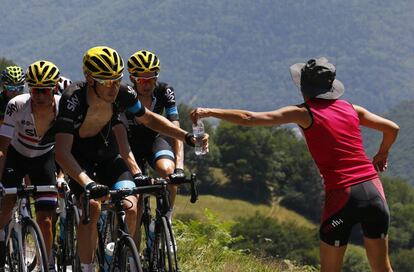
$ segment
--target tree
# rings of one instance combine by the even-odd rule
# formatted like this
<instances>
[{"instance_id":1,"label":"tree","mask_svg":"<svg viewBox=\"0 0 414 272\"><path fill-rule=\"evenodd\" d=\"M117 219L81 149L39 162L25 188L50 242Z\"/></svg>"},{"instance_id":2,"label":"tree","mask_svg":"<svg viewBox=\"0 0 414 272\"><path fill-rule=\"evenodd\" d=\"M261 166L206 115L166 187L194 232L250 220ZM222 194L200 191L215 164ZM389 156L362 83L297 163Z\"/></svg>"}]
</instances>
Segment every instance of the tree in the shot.
<instances>
[{"instance_id":1,"label":"tree","mask_svg":"<svg viewBox=\"0 0 414 272\"><path fill-rule=\"evenodd\" d=\"M13 61L7 59L2 57L0 57L0 72L4 70L7 66L16 65Z\"/></svg>"}]
</instances>

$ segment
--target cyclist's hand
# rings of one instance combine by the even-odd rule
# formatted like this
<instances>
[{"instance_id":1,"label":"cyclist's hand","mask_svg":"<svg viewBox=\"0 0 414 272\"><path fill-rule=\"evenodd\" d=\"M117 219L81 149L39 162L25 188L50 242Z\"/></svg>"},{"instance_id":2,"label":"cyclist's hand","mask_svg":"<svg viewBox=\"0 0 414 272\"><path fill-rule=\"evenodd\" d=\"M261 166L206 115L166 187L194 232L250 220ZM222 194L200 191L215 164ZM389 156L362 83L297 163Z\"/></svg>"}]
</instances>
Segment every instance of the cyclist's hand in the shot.
<instances>
[{"instance_id":1,"label":"cyclist's hand","mask_svg":"<svg viewBox=\"0 0 414 272\"><path fill-rule=\"evenodd\" d=\"M4 187L1 181L0 182L0 195L1 197L4 191Z\"/></svg>"},{"instance_id":2,"label":"cyclist's hand","mask_svg":"<svg viewBox=\"0 0 414 272\"><path fill-rule=\"evenodd\" d=\"M152 179L148 176L141 174L143 173L139 173L134 175L133 176L134 182L137 187L141 186L150 185L152 184Z\"/></svg>"},{"instance_id":3,"label":"cyclist's hand","mask_svg":"<svg viewBox=\"0 0 414 272\"><path fill-rule=\"evenodd\" d=\"M386 153L378 153L374 156L373 160L373 164L375 168L378 172L382 172L385 171L388 165L387 162L388 152Z\"/></svg>"},{"instance_id":4,"label":"cyclist's hand","mask_svg":"<svg viewBox=\"0 0 414 272\"><path fill-rule=\"evenodd\" d=\"M184 170L180 168L176 168L174 171L174 173L169 176L172 181L176 180L177 181L181 181L185 180L185 175Z\"/></svg>"},{"instance_id":5,"label":"cyclist's hand","mask_svg":"<svg viewBox=\"0 0 414 272\"><path fill-rule=\"evenodd\" d=\"M56 186L59 190L60 189L68 188L68 184L64 178L57 178L56 182Z\"/></svg>"},{"instance_id":6,"label":"cyclist's hand","mask_svg":"<svg viewBox=\"0 0 414 272\"><path fill-rule=\"evenodd\" d=\"M87 186L86 184L85 190L89 190L90 194L90 199L94 199L101 200L100 198L107 198L109 194L109 189L106 185L98 184L95 182L90 182Z\"/></svg>"},{"instance_id":7,"label":"cyclist's hand","mask_svg":"<svg viewBox=\"0 0 414 272\"><path fill-rule=\"evenodd\" d=\"M195 145L196 139L193 133L187 133L185 136L185 142L190 146L194 147ZM209 144L209 135L206 133L204 133L202 140L202 146L203 150L205 150L208 154L209 150L208 148Z\"/></svg>"}]
</instances>

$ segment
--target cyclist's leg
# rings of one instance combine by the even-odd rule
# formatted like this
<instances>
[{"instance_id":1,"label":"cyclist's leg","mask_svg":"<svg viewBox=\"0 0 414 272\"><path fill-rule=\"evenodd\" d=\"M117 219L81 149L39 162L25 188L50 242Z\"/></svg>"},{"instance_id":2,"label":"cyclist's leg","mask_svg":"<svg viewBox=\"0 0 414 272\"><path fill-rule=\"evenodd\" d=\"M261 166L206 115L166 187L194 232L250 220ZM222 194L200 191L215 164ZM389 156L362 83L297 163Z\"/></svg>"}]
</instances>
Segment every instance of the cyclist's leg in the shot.
<instances>
[{"instance_id":1,"label":"cyclist's leg","mask_svg":"<svg viewBox=\"0 0 414 272\"><path fill-rule=\"evenodd\" d=\"M348 241L352 228L355 223L355 219L353 217L353 207L349 200L351 191L349 187L342 189L327 191L325 195L325 203L321 226L320 227L320 252L321 272L340 272L342 266L344 254L346 250Z\"/></svg>"},{"instance_id":2,"label":"cyclist's leg","mask_svg":"<svg viewBox=\"0 0 414 272\"><path fill-rule=\"evenodd\" d=\"M389 210L386 202L381 183L379 179L373 179L375 180L365 182L359 186L360 192L367 196L361 200L365 200L361 206L365 209L361 220L361 224L364 235L364 243L371 268L373 272L382 271L390 272L392 270L388 254L388 238L387 234L389 225Z\"/></svg>"},{"instance_id":3,"label":"cyclist's leg","mask_svg":"<svg viewBox=\"0 0 414 272\"><path fill-rule=\"evenodd\" d=\"M115 189L128 188L134 188L135 186L132 175L129 170L125 162L119 154L113 158L105 161L101 163L97 169L97 178L101 183L106 185L111 188ZM124 206L126 215L125 220L127 224L130 235L133 237L136 229L137 215L137 208L138 196L130 196L126 197L127 201L123 201Z\"/></svg>"},{"instance_id":4,"label":"cyclist's leg","mask_svg":"<svg viewBox=\"0 0 414 272\"><path fill-rule=\"evenodd\" d=\"M21 183L22 179L26 173L25 164L25 158L22 156L10 145L8 149L7 155L5 163L4 170L2 178L3 187L6 188L16 187L18 183ZM6 240L6 233L5 228L10 219L12 214L12 210L16 202L16 196L5 196L1 201L0 224L0 268L4 266L5 262Z\"/></svg>"},{"instance_id":5,"label":"cyclist's leg","mask_svg":"<svg viewBox=\"0 0 414 272\"><path fill-rule=\"evenodd\" d=\"M172 148L168 142L162 137L159 136L154 139L152 150L152 158L151 165L162 178L167 178L169 175L174 173L175 165L175 156L173 152ZM169 219L171 220L173 207L175 202L178 186L174 185L168 185L169 196L170 206L170 211L168 214Z\"/></svg>"},{"instance_id":6,"label":"cyclist's leg","mask_svg":"<svg viewBox=\"0 0 414 272\"><path fill-rule=\"evenodd\" d=\"M98 236L97 224L99 217L101 209L101 205L99 201L94 200L90 200L90 221L87 225L82 223L84 217L83 213L78 226L77 234L78 240L77 249L81 265L85 266L89 266L93 263ZM82 199L84 190L76 181L69 177L69 185L72 191L79 200ZM78 159L79 164L89 177L93 177L94 172L94 168L92 163L87 163ZM82 201L78 201L80 210L82 210Z\"/></svg>"},{"instance_id":7,"label":"cyclist's leg","mask_svg":"<svg viewBox=\"0 0 414 272\"><path fill-rule=\"evenodd\" d=\"M52 222L52 218L55 212L57 205L57 193L37 193L35 196L36 220L42 233L44 240L46 249L49 259L51 258L53 239ZM56 169L54 157L54 152L50 151L44 155L30 159L29 170L29 177L32 185L54 185L56 182L56 177L55 175Z\"/></svg>"}]
</instances>

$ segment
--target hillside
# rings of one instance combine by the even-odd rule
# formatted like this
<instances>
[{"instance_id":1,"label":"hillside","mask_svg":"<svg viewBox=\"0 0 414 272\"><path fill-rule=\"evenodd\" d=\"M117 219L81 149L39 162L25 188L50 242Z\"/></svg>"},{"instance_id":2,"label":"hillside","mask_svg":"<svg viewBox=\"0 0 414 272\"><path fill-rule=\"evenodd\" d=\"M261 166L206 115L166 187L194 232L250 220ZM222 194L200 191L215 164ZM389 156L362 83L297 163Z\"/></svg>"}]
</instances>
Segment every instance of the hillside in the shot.
<instances>
[{"instance_id":1,"label":"hillside","mask_svg":"<svg viewBox=\"0 0 414 272\"><path fill-rule=\"evenodd\" d=\"M393 1L327 1L258 1L253 6L251 1L241 0L221 1L217 0L195 1L94 0L88 1L41 0L33 2L21 0L3 0L0 11L0 37L0 55L25 66L38 59L48 59L56 63L61 69L63 74L74 79L82 79L81 62L83 53L90 47L105 44L116 48L125 59L135 51L141 48L151 49L160 56L162 64L161 79L169 82L175 87L179 100L196 105L235 107L265 110L300 101L300 95L291 82L288 68L290 64L315 56L327 55L338 67L338 78L344 81L347 90L346 97L373 110L384 112L404 99L414 99L413 85L414 55L412 48L414 40L414 25L410 23L414 9L414 2L409 0Z\"/></svg>"},{"instance_id":2,"label":"hillside","mask_svg":"<svg viewBox=\"0 0 414 272\"><path fill-rule=\"evenodd\" d=\"M231 220L236 220L236 218L253 216L257 212L262 214L262 215L270 217L281 223L285 223L289 222L294 224L312 229L316 229L316 226L300 215L294 212L276 204L272 207L264 205L256 205L240 200L231 200L219 197L208 195L202 195L194 205L189 202L189 197L182 196L178 196L174 210L175 214L180 218L187 217L200 219L204 218L204 213L205 209L208 209L215 214L222 220L228 221Z\"/></svg>"},{"instance_id":3,"label":"hillside","mask_svg":"<svg viewBox=\"0 0 414 272\"><path fill-rule=\"evenodd\" d=\"M414 185L414 169L413 165L414 159L414 153L412 152L414 149L414 100L400 103L384 116L396 122L400 126L400 130L398 138L391 150L389 157L389 166L385 174L389 176L398 176L405 179ZM364 134L364 143L367 149L368 154L372 157L377 151L382 138L381 139L381 134L371 130L363 130Z\"/></svg>"}]
</instances>

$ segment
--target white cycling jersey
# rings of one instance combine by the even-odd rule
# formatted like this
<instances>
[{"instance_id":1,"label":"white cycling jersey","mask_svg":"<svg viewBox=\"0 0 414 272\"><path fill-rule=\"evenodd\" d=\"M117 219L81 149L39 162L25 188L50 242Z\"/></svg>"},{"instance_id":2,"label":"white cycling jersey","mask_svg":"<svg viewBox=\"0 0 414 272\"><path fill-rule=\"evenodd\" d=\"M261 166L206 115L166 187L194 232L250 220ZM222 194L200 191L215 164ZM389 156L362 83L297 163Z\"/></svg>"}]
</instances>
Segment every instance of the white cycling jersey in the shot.
<instances>
[{"instance_id":1,"label":"white cycling jersey","mask_svg":"<svg viewBox=\"0 0 414 272\"><path fill-rule=\"evenodd\" d=\"M9 101L6 110L3 124L0 128L0 135L4 136L11 139L11 144L21 155L32 158L40 156L52 150L54 146L54 137L47 141L40 141L43 139L37 135L34 118L32 111L30 94L22 94L15 97ZM54 94L55 106L55 118L57 115L60 96Z\"/></svg>"}]
</instances>

